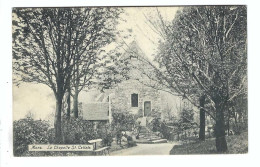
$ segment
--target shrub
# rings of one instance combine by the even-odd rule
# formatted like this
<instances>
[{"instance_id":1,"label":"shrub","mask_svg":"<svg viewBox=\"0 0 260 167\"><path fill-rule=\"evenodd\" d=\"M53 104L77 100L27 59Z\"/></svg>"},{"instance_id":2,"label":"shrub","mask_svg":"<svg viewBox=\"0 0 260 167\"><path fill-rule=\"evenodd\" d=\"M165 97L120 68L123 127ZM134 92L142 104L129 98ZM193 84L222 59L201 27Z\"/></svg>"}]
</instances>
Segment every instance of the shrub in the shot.
<instances>
[{"instance_id":1,"label":"shrub","mask_svg":"<svg viewBox=\"0 0 260 167\"><path fill-rule=\"evenodd\" d=\"M48 128L47 135L47 136L49 143L55 143L55 129L54 128L50 128L49 130Z\"/></svg>"},{"instance_id":2,"label":"shrub","mask_svg":"<svg viewBox=\"0 0 260 167\"><path fill-rule=\"evenodd\" d=\"M88 143L88 140L90 140L94 139L98 137L97 133L94 130L94 126L93 122L88 121L84 120L81 118L76 118L70 117L72 118L68 119L64 116L62 119L62 127L63 143L66 144L84 144Z\"/></svg>"},{"instance_id":3,"label":"shrub","mask_svg":"<svg viewBox=\"0 0 260 167\"><path fill-rule=\"evenodd\" d=\"M160 132L161 130L161 123L160 118L154 118L151 123L151 124L147 126L151 126L150 127L153 132Z\"/></svg>"},{"instance_id":4,"label":"shrub","mask_svg":"<svg viewBox=\"0 0 260 167\"><path fill-rule=\"evenodd\" d=\"M113 113L112 115L113 119L112 123L112 127L116 129L120 129L122 131L132 131L134 129L136 122L136 118L133 114L125 113Z\"/></svg>"},{"instance_id":5,"label":"shrub","mask_svg":"<svg viewBox=\"0 0 260 167\"><path fill-rule=\"evenodd\" d=\"M136 122L137 118L133 114L125 113L114 113L112 114L113 120L111 124L112 130L113 130L115 135L116 135L117 140L117 144L121 144L122 132L125 131L133 131L136 127Z\"/></svg>"},{"instance_id":6,"label":"shrub","mask_svg":"<svg viewBox=\"0 0 260 167\"><path fill-rule=\"evenodd\" d=\"M232 129L235 135L240 135L242 132L247 130L247 125L248 124L244 123L238 122L240 123L234 123L231 125L231 129Z\"/></svg>"},{"instance_id":7,"label":"shrub","mask_svg":"<svg viewBox=\"0 0 260 167\"><path fill-rule=\"evenodd\" d=\"M111 146L111 144L113 141L113 135L111 132L102 137L102 145L105 146Z\"/></svg>"},{"instance_id":8,"label":"shrub","mask_svg":"<svg viewBox=\"0 0 260 167\"><path fill-rule=\"evenodd\" d=\"M21 156L26 152L28 151L28 145L31 144L44 144L48 143L48 136L47 132L49 128L49 124L45 121L39 120L33 120L32 118L28 117L23 119L22 119L13 122L14 146L14 155L17 156Z\"/></svg>"},{"instance_id":9,"label":"shrub","mask_svg":"<svg viewBox=\"0 0 260 167\"><path fill-rule=\"evenodd\" d=\"M127 136L127 146L130 147L136 146L136 143L131 136Z\"/></svg>"},{"instance_id":10,"label":"shrub","mask_svg":"<svg viewBox=\"0 0 260 167\"><path fill-rule=\"evenodd\" d=\"M136 122L135 130L136 134L135 136L137 140L138 138L139 140L139 137L141 129L141 125L139 124L142 122Z\"/></svg>"},{"instance_id":11,"label":"shrub","mask_svg":"<svg viewBox=\"0 0 260 167\"><path fill-rule=\"evenodd\" d=\"M102 138L102 145L105 146L111 146L111 144L113 141L113 135L110 124L106 123L100 122L97 127L97 134L99 138Z\"/></svg>"},{"instance_id":12,"label":"shrub","mask_svg":"<svg viewBox=\"0 0 260 167\"><path fill-rule=\"evenodd\" d=\"M150 116L156 118L161 118L161 111L160 113L158 109L152 109Z\"/></svg>"},{"instance_id":13,"label":"shrub","mask_svg":"<svg viewBox=\"0 0 260 167\"><path fill-rule=\"evenodd\" d=\"M154 132L160 132L161 136L162 137L168 140L170 140L170 139L172 135L172 128L170 128L166 125L167 124L159 119L161 118L155 118L151 121L152 122L148 124L148 127Z\"/></svg>"},{"instance_id":14,"label":"shrub","mask_svg":"<svg viewBox=\"0 0 260 167\"><path fill-rule=\"evenodd\" d=\"M170 139L172 130L171 128L167 127L165 123L163 122L161 122L160 129L160 133L164 136L162 137L168 140Z\"/></svg>"}]
</instances>

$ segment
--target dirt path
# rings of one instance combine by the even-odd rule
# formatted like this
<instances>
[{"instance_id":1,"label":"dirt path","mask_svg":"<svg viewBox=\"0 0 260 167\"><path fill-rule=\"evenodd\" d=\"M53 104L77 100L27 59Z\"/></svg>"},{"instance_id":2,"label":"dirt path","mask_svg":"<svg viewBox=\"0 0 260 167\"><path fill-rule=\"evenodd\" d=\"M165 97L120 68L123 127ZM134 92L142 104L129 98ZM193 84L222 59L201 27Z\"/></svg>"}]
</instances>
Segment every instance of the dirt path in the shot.
<instances>
[{"instance_id":1,"label":"dirt path","mask_svg":"<svg viewBox=\"0 0 260 167\"><path fill-rule=\"evenodd\" d=\"M161 143L159 144L139 144L135 147L130 148L117 151L109 153L113 156L130 155L169 155L169 153L172 148L175 144L176 143Z\"/></svg>"}]
</instances>

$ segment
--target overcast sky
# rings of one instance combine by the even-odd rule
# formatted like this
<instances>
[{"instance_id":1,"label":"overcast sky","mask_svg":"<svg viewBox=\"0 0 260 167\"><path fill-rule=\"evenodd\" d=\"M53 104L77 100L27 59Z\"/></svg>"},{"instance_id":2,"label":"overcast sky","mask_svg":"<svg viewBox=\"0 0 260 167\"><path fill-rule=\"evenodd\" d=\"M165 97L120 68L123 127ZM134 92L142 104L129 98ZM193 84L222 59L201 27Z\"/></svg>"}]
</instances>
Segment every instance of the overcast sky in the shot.
<instances>
[{"instance_id":1,"label":"overcast sky","mask_svg":"<svg viewBox=\"0 0 260 167\"><path fill-rule=\"evenodd\" d=\"M24 83L19 88L15 86L13 88L13 115L15 120L23 118L30 112L33 114L35 119L45 119L49 118L51 114L55 111L55 99L51 89L44 85L40 84L34 84ZM147 21L146 17L157 19L158 15L156 8L152 7L144 7L140 8L133 7L129 8L124 8L126 13L122 15L122 19L127 20L121 23L118 28L123 30L132 29L132 38L128 41L135 39L142 49L146 56L153 60L152 55L156 50L157 43L160 38L160 36L153 31L151 29ZM168 21L173 19L178 8L176 7L159 7L158 10L161 14L164 19ZM88 101L90 98L87 97L87 95L82 94L79 98L80 101Z\"/></svg>"},{"instance_id":2,"label":"overcast sky","mask_svg":"<svg viewBox=\"0 0 260 167\"><path fill-rule=\"evenodd\" d=\"M160 35L156 33L151 29L151 24L147 21L147 17L148 19L157 20L158 18L158 14L157 9L162 16L165 21L170 21L174 18L176 13L179 8L177 7L141 7L135 8L137 7L133 7L129 8L124 8L126 12L123 16L123 17L126 21L125 23L121 24L120 24L119 28L121 29L125 29L129 28L133 30L132 35L133 33L133 37L138 43L146 55L147 56L151 58L152 54L156 51L158 45L157 44L158 40L161 39ZM129 39L130 41L134 39Z\"/></svg>"}]
</instances>

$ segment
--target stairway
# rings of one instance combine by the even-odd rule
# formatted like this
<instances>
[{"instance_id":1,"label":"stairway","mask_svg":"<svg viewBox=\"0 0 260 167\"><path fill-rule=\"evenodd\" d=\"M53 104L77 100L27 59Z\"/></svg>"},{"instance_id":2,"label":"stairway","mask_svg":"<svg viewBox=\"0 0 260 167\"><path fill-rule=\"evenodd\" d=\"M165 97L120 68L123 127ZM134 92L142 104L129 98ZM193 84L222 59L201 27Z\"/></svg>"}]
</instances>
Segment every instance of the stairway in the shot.
<instances>
[{"instance_id":1,"label":"stairway","mask_svg":"<svg viewBox=\"0 0 260 167\"><path fill-rule=\"evenodd\" d=\"M139 135L139 139L136 139L136 142L139 143L148 144L163 143L167 143L167 139L163 139L157 135L145 126L141 126L140 132Z\"/></svg>"},{"instance_id":2,"label":"stairway","mask_svg":"<svg viewBox=\"0 0 260 167\"><path fill-rule=\"evenodd\" d=\"M140 125L142 126L146 126L147 122L147 117L141 117L141 119L140 117L138 121L140 121Z\"/></svg>"}]
</instances>

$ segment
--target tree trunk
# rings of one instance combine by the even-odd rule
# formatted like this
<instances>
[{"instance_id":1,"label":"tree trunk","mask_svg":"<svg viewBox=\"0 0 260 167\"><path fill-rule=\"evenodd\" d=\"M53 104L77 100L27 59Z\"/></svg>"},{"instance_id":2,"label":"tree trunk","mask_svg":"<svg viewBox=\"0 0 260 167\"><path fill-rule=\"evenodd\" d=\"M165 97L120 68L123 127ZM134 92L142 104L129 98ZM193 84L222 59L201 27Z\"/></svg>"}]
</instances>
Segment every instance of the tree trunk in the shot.
<instances>
[{"instance_id":1,"label":"tree trunk","mask_svg":"<svg viewBox=\"0 0 260 167\"><path fill-rule=\"evenodd\" d=\"M228 137L230 134L230 109L228 109L228 114L227 127Z\"/></svg>"},{"instance_id":2,"label":"tree trunk","mask_svg":"<svg viewBox=\"0 0 260 167\"><path fill-rule=\"evenodd\" d=\"M216 103L215 102L216 106L216 123L215 128L216 142L216 146L217 152L218 152L222 153L227 151L227 143L225 137L225 124L223 107Z\"/></svg>"},{"instance_id":3,"label":"tree trunk","mask_svg":"<svg viewBox=\"0 0 260 167\"><path fill-rule=\"evenodd\" d=\"M74 96L73 97L73 109L74 117L77 118L78 118L78 92L75 92Z\"/></svg>"},{"instance_id":4,"label":"tree trunk","mask_svg":"<svg viewBox=\"0 0 260 167\"><path fill-rule=\"evenodd\" d=\"M204 108L205 100L205 95L202 95L199 100L200 100L200 108L201 106L200 111L200 125L199 136L199 140L204 141L205 139L205 112Z\"/></svg>"},{"instance_id":5,"label":"tree trunk","mask_svg":"<svg viewBox=\"0 0 260 167\"><path fill-rule=\"evenodd\" d=\"M71 106L70 103L70 88L68 88L68 92L67 103L67 111L66 115L69 120L70 117Z\"/></svg>"},{"instance_id":6,"label":"tree trunk","mask_svg":"<svg viewBox=\"0 0 260 167\"><path fill-rule=\"evenodd\" d=\"M55 143L59 144L60 143L62 142L61 124L61 117L62 101L62 97L57 96L56 99L56 106L55 119L54 123L55 135Z\"/></svg>"}]
</instances>

